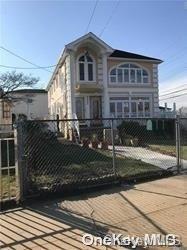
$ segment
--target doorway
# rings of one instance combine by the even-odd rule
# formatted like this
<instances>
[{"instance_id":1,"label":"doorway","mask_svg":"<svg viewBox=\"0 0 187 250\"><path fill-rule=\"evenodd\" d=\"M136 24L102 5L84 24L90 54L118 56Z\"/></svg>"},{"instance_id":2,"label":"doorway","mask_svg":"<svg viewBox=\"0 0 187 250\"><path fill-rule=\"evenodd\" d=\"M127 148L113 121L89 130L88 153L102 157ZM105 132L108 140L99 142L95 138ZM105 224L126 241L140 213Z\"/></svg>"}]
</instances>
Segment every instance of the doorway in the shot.
<instances>
[{"instance_id":1,"label":"doorway","mask_svg":"<svg viewBox=\"0 0 187 250\"><path fill-rule=\"evenodd\" d=\"M90 97L90 118L93 119L100 119L102 117L101 112L102 114L101 109L102 111L101 106L101 97L99 96L93 96L95 97Z\"/></svg>"}]
</instances>

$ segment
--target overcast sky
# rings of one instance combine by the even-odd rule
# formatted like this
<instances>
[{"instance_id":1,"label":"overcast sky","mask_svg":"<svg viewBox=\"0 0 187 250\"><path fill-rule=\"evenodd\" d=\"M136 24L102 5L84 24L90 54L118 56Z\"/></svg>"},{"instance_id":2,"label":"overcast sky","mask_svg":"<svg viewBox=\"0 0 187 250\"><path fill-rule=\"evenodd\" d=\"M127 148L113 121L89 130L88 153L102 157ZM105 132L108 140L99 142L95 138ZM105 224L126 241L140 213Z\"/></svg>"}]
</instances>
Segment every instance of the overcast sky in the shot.
<instances>
[{"instance_id":1,"label":"overcast sky","mask_svg":"<svg viewBox=\"0 0 187 250\"><path fill-rule=\"evenodd\" d=\"M187 1L157 1L121 1L116 5L118 1L107 1L99 0L97 4L93 18L88 30L98 35L103 29L108 21L106 28L101 37L104 41L114 48L128 51L162 59L164 62L159 67L160 96L162 95L182 89L184 84L187 84ZM1 1L0 4L0 32L0 45L41 66L47 66L56 64L64 45L85 34L87 26L96 1L28 1ZM27 63L0 49L0 64L4 65L20 67L33 67ZM31 73L35 76L40 76L40 81L37 87L46 87L52 73L41 70L24 70L25 73ZM170 104L175 100L179 106L187 106L187 96L164 100L172 96L161 96L162 104L166 101ZM7 69L0 67L1 72L7 71ZM110 15L112 17L108 23Z\"/></svg>"}]
</instances>

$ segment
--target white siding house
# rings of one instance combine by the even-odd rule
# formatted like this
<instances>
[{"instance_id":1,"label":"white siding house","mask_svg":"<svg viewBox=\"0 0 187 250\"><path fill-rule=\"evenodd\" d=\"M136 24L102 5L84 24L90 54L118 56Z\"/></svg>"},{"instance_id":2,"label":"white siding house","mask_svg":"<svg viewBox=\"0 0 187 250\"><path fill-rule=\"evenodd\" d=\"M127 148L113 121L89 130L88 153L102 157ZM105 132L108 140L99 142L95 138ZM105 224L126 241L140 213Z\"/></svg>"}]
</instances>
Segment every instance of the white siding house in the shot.
<instances>
[{"instance_id":1,"label":"white siding house","mask_svg":"<svg viewBox=\"0 0 187 250\"><path fill-rule=\"evenodd\" d=\"M18 89L20 90L16 90L11 93L12 99L12 110L13 120L19 117L20 116L24 116L28 118L26 119L41 119L48 118L49 113L48 108L48 98L47 91L43 89Z\"/></svg>"},{"instance_id":2,"label":"white siding house","mask_svg":"<svg viewBox=\"0 0 187 250\"><path fill-rule=\"evenodd\" d=\"M79 119L84 119L91 118L95 119L101 117L105 118L114 117L157 117L159 112L158 87L158 66L162 61L158 59L119 50L114 49L92 33L89 33L84 36L66 45L64 50L59 60L47 87L48 95L48 102L50 114L55 117L58 114L61 119L65 118L72 119L75 113Z\"/></svg>"}]
</instances>

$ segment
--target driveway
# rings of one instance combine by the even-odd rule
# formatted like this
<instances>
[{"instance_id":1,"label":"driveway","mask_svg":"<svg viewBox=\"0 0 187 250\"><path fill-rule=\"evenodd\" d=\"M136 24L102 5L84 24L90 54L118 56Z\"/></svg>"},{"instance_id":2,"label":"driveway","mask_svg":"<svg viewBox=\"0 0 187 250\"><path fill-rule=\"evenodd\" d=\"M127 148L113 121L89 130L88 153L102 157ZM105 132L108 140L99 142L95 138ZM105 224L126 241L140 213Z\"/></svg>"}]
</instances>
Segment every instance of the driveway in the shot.
<instances>
[{"instance_id":1,"label":"driveway","mask_svg":"<svg viewBox=\"0 0 187 250\"><path fill-rule=\"evenodd\" d=\"M186 187L187 175L177 176L131 186L127 186L117 187L88 194L46 202L39 202L36 204L3 213L0 216L1 229L0 238L0 249L36 249L48 249L52 250L59 249L71 250L92 249L117 249L113 247L85 246L81 242L83 234L90 233L94 236L113 232L125 235L131 235L142 236L145 234L157 233L166 234L171 233L179 235L182 239L183 246L187 248L187 194ZM167 248L161 247L162 250Z\"/></svg>"},{"instance_id":2,"label":"driveway","mask_svg":"<svg viewBox=\"0 0 187 250\"><path fill-rule=\"evenodd\" d=\"M115 146L116 153L124 156L139 160L139 159L143 161L144 162L154 165L160 168L165 170L172 167L176 166L177 161L175 157L160 153L144 148L140 147L133 147L119 146ZM187 169L187 160L182 160L182 165L183 169ZM112 150L112 147L110 147L108 148Z\"/></svg>"}]
</instances>

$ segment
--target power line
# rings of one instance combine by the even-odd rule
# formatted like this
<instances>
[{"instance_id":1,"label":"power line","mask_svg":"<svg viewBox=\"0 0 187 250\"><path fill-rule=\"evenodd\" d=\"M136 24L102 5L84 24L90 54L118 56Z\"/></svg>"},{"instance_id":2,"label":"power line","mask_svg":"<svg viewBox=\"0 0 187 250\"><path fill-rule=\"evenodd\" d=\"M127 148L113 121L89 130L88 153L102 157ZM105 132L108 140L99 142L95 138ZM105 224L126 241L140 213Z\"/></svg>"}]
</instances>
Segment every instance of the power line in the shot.
<instances>
[{"instance_id":1,"label":"power line","mask_svg":"<svg viewBox=\"0 0 187 250\"><path fill-rule=\"evenodd\" d=\"M184 54L184 52L187 48L186 45L184 48L180 49L177 53L173 55L168 57L167 59L166 57L166 62L165 62L162 64L160 65L163 67L167 66L172 63L180 59L181 59L181 54Z\"/></svg>"},{"instance_id":2,"label":"power line","mask_svg":"<svg viewBox=\"0 0 187 250\"><path fill-rule=\"evenodd\" d=\"M187 88L186 88L176 91L171 92L166 94L160 95L161 96L159 97L164 96L170 95L174 93L179 93L179 92L187 90Z\"/></svg>"},{"instance_id":3,"label":"power line","mask_svg":"<svg viewBox=\"0 0 187 250\"><path fill-rule=\"evenodd\" d=\"M180 74L181 75L185 70L185 68L181 71L178 73L178 68L180 67L181 68L180 64L179 66L178 64L177 68L172 69L172 71L170 68L170 72L167 72L167 75L166 73L162 79L160 79L160 83L161 82L169 81L166 79L170 79L172 76L176 76L177 74L178 78Z\"/></svg>"},{"instance_id":4,"label":"power line","mask_svg":"<svg viewBox=\"0 0 187 250\"><path fill-rule=\"evenodd\" d=\"M46 66L36 67L20 67L5 65L0 65L0 67L8 68L15 69L42 69L51 68L57 66L57 65Z\"/></svg>"},{"instance_id":5,"label":"power line","mask_svg":"<svg viewBox=\"0 0 187 250\"><path fill-rule=\"evenodd\" d=\"M120 0L118 0L115 6L114 5L114 9L112 10L111 14L108 19L104 26L99 35L99 37L101 37L109 24L118 6L120 2Z\"/></svg>"},{"instance_id":6,"label":"power line","mask_svg":"<svg viewBox=\"0 0 187 250\"><path fill-rule=\"evenodd\" d=\"M174 88L168 89L164 91L161 92L166 92L174 90L182 87L187 86L187 84L182 84L184 85L179 85L179 86Z\"/></svg>"},{"instance_id":7,"label":"power line","mask_svg":"<svg viewBox=\"0 0 187 250\"><path fill-rule=\"evenodd\" d=\"M185 93L183 94L177 95L170 97L159 100L161 101L171 99L183 96L187 95L187 93Z\"/></svg>"},{"instance_id":8,"label":"power line","mask_svg":"<svg viewBox=\"0 0 187 250\"><path fill-rule=\"evenodd\" d=\"M20 56L17 54L13 52L8 49L4 48L6 47L0 46L0 48L9 53L22 60L38 68L42 68L40 66L26 59L21 56ZM48 72L52 73L52 72L44 68L42 69Z\"/></svg>"},{"instance_id":9,"label":"power line","mask_svg":"<svg viewBox=\"0 0 187 250\"><path fill-rule=\"evenodd\" d=\"M97 6L99 0L96 0L93 10L88 23L87 27L85 31L85 33L87 33L92 20Z\"/></svg>"},{"instance_id":10,"label":"power line","mask_svg":"<svg viewBox=\"0 0 187 250\"><path fill-rule=\"evenodd\" d=\"M177 44L175 43L179 40L182 40L180 39L184 37L184 34L179 35L181 36L176 36L177 38L175 42L175 40L171 40L173 41L166 47L164 48L166 49L160 50L160 52L164 52L164 54L167 50L168 52L168 48L169 49L175 45Z\"/></svg>"}]
</instances>

